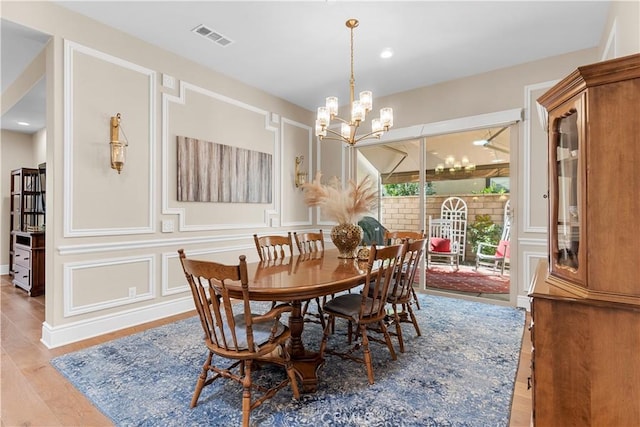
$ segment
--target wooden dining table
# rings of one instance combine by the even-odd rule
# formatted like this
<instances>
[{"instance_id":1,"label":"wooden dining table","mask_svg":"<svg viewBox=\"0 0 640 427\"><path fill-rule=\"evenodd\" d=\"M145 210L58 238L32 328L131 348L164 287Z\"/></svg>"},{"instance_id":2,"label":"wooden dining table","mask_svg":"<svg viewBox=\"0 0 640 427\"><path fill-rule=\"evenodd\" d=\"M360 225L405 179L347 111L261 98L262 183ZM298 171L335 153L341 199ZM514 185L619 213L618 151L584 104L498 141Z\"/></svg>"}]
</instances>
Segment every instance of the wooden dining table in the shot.
<instances>
[{"instance_id":1,"label":"wooden dining table","mask_svg":"<svg viewBox=\"0 0 640 427\"><path fill-rule=\"evenodd\" d=\"M366 277L367 261L359 261L355 259L338 259L339 251L332 249L327 251L247 264L249 283L249 296L252 301L284 301L291 302L293 308L289 318L289 326L291 333L288 349L297 374L301 380L303 392L316 392L318 383L317 371L324 361L319 353L305 349L302 340L304 321L302 313L302 301L324 296L348 290L363 283ZM228 289L241 295L240 284L230 283Z\"/></svg>"}]
</instances>

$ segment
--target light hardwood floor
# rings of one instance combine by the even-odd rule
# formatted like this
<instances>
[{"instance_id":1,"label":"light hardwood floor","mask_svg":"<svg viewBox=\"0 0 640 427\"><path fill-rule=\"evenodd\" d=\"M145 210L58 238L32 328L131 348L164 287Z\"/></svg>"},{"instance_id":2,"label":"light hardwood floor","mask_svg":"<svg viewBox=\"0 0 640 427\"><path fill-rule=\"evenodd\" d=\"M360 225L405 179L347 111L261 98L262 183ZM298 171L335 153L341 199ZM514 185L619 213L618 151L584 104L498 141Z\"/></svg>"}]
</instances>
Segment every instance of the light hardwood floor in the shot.
<instances>
[{"instance_id":1,"label":"light hardwood floor","mask_svg":"<svg viewBox=\"0 0 640 427\"><path fill-rule=\"evenodd\" d=\"M40 342L42 322L45 316L45 296L31 298L10 283L9 276L0 276L1 350L0 355L1 375L1 423L2 427L17 426L109 426L114 425L48 363L51 358L97 344L194 315L193 312L130 328L59 348L49 350ZM529 372L531 342L527 328L525 328L510 421L510 427L525 427L530 425L531 395L527 388L527 379Z\"/></svg>"}]
</instances>

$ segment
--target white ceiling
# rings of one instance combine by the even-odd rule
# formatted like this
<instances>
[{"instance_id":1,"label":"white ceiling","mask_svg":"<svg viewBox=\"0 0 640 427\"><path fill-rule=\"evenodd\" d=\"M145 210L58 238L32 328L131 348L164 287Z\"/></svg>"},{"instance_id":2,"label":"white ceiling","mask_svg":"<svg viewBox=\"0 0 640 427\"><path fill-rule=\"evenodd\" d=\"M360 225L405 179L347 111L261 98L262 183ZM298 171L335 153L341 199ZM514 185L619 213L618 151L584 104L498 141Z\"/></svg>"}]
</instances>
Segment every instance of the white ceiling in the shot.
<instances>
[{"instance_id":1,"label":"white ceiling","mask_svg":"<svg viewBox=\"0 0 640 427\"><path fill-rule=\"evenodd\" d=\"M353 2L328 0L324 1L225 1L55 1L61 5L173 52L310 110L314 110L329 95L337 95L343 101L348 99L349 75L349 32L344 23L349 18L357 18L361 24L355 31L355 69L356 91L368 89L374 92L374 109L382 106L375 103L377 97L595 46L601 41L610 1L417 1ZM28 63L25 56L38 54L47 36L2 21L2 91L6 88ZM222 47L192 32L201 23L233 41L229 46ZM25 114L35 116L44 110L43 95L31 97L41 103L41 108L18 105ZM2 117L2 128L10 128L18 111L13 111ZM395 55L384 61L378 55L383 48L392 48Z\"/></svg>"},{"instance_id":2,"label":"white ceiling","mask_svg":"<svg viewBox=\"0 0 640 427\"><path fill-rule=\"evenodd\" d=\"M2 94L7 89L45 46L49 36L5 20L0 20L0 51L1 55L0 64L0 77ZM45 82L43 78L20 102L2 116L1 123L1 128L19 132L32 133L45 127L46 123L45 114ZM23 126L16 124L21 121L29 122L29 126Z\"/></svg>"}]
</instances>

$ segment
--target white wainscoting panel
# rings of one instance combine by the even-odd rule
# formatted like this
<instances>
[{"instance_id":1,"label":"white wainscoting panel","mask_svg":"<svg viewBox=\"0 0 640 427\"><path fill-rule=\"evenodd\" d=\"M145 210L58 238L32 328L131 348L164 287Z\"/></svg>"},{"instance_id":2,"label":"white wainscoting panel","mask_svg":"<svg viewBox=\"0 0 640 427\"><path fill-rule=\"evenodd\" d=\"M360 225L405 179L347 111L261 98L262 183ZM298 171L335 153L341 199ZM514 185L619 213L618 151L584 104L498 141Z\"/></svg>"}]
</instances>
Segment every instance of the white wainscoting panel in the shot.
<instances>
[{"instance_id":1,"label":"white wainscoting panel","mask_svg":"<svg viewBox=\"0 0 640 427\"><path fill-rule=\"evenodd\" d=\"M65 39L64 48L64 200L63 220L65 237L120 235L154 233L155 203L154 179L155 173L155 116L156 72L125 60ZM138 145L146 144L148 152L148 171L147 182L148 202L145 215L145 223L128 226L114 227L99 227L99 219L93 227L73 225L77 215L74 211L74 198L83 196L75 194L75 184L79 178L74 174L74 156L77 144L74 133L74 125L77 121L76 110L83 111L83 105L74 105L74 88L76 84L86 84L85 80L91 77L90 71L79 76L75 74L75 61L80 55L98 62L102 61L106 65L118 67L136 77L142 75L146 87L141 90L147 92L146 106L148 118L147 140L137 140L129 142ZM99 158L108 169L109 155L109 118L119 111L110 111L94 112L92 118L104 122L104 137L97 141L79 141L86 146L105 155ZM126 128L125 124L129 120L130 130L133 126L131 122L135 119L129 115L122 118L122 129ZM109 99L107 103L119 105L118 99ZM94 144L101 144L100 151L96 150ZM91 161L91 156L82 160Z\"/></svg>"},{"instance_id":2,"label":"white wainscoting panel","mask_svg":"<svg viewBox=\"0 0 640 427\"><path fill-rule=\"evenodd\" d=\"M161 137L162 151L162 214L169 215L178 215L179 231L200 231L221 230L233 228L255 229L271 227L271 219L279 214L273 210L280 206L280 193L275 190L280 188L280 178L282 168L280 162L280 130L278 126L280 119L278 115L229 97L186 82L182 81L179 84L179 95L175 96L167 93L162 93L162 133ZM175 153L169 153L169 138L173 137L172 131L169 127L170 119L170 104L187 105L187 92L195 93L238 108L262 117L264 121L264 131L272 133L273 166L273 186L274 192L271 207L265 208L261 219L263 222L249 222L245 221L236 223L222 221L218 218L212 218L211 222L203 224L190 224L187 218L187 209L170 205L176 201L170 200L169 193L169 181L176 178L169 173L169 162L176 160ZM212 140L199 135L192 136ZM224 141L211 141L219 143L227 143Z\"/></svg>"},{"instance_id":3,"label":"white wainscoting panel","mask_svg":"<svg viewBox=\"0 0 640 427\"><path fill-rule=\"evenodd\" d=\"M100 311L110 308L132 304L155 298L155 255L150 255L136 256L66 263L63 264L64 316L69 317L81 314ZM109 280L127 280L127 273L126 268L130 268L133 263L140 266L146 276L146 281L143 292L136 290L141 285L136 279L130 286L120 283L120 292L112 292L110 297L89 302L81 303L75 303L76 292L81 293L83 287L93 286L85 279L80 283L76 283L76 275L95 269L96 281L103 280L105 271L109 271ZM136 289L133 295L130 289Z\"/></svg>"}]
</instances>

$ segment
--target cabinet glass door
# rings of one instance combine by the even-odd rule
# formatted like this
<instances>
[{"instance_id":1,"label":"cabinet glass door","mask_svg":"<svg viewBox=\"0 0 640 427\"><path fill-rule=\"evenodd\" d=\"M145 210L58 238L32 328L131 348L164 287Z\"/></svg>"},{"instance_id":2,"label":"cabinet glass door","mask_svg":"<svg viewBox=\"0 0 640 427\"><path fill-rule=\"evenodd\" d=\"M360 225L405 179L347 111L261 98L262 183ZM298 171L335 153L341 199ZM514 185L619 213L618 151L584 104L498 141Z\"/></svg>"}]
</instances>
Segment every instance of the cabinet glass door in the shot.
<instances>
[{"instance_id":1,"label":"cabinet glass door","mask_svg":"<svg viewBox=\"0 0 640 427\"><path fill-rule=\"evenodd\" d=\"M551 220L551 269L553 273L574 281L582 282L582 277L584 254L580 253L585 249L580 245L583 228L583 222L581 216L583 181L582 165L584 155L581 142L582 137L582 127L580 123L580 108L582 104L579 99L570 106L562 115L550 117L552 136L550 140L551 174L550 178L552 211L550 216Z\"/></svg>"}]
</instances>

